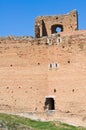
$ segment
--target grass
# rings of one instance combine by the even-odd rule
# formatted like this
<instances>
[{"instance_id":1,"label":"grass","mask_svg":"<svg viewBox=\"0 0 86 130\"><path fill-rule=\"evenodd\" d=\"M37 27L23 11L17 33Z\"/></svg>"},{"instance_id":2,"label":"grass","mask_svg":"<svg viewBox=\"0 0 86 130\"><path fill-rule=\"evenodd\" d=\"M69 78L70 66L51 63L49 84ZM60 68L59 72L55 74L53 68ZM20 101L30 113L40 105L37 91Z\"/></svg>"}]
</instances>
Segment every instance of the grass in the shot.
<instances>
[{"instance_id":1,"label":"grass","mask_svg":"<svg viewBox=\"0 0 86 130\"><path fill-rule=\"evenodd\" d=\"M77 127L70 125L62 123L55 121L43 122L39 121L31 120L27 118L17 116L4 114L1 113L0 116L0 125L1 127L1 122L5 123L8 129L10 130L14 129L12 130L24 130L24 128L28 128L26 129L32 128L32 130L86 130L86 128L78 127Z\"/></svg>"}]
</instances>

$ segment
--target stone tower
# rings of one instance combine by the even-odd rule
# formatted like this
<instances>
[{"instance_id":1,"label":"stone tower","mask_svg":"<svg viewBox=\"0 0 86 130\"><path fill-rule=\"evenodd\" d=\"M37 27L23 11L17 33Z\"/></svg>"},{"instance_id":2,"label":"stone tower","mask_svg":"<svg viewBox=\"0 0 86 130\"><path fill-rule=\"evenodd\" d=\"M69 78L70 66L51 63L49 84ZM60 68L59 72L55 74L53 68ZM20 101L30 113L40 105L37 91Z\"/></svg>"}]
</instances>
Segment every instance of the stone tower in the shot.
<instances>
[{"instance_id":1,"label":"stone tower","mask_svg":"<svg viewBox=\"0 0 86 130\"><path fill-rule=\"evenodd\" d=\"M35 37L38 38L45 36L50 36L51 34L58 33L58 29L60 29L61 33L63 31L70 32L76 30L78 30L78 14L76 10L74 10L68 14L64 15L49 16L40 16L36 18L35 29Z\"/></svg>"}]
</instances>

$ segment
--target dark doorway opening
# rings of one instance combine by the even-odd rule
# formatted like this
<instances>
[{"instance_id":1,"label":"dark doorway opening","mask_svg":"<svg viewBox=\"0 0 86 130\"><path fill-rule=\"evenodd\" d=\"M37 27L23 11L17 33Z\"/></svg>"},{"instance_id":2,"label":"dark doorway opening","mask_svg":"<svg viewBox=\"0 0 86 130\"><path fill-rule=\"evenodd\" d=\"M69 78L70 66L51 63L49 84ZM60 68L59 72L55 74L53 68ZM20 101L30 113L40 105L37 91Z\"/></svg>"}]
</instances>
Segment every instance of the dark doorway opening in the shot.
<instances>
[{"instance_id":1,"label":"dark doorway opening","mask_svg":"<svg viewBox=\"0 0 86 130\"><path fill-rule=\"evenodd\" d=\"M46 98L45 105L45 109L48 110L55 110L55 102L53 98L52 97L50 98Z\"/></svg>"},{"instance_id":2,"label":"dark doorway opening","mask_svg":"<svg viewBox=\"0 0 86 130\"><path fill-rule=\"evenodd\" d=\"M42 19L42 36L47 36L47 34L48 36L47 31L44 21Z\"/></svg>"},{"instance_id":3,"label":"dark doorway opening","mask_svg":"<svg viewBox=\"0 0 86 130\"><path fill-rule=\"evenodd\" d=\"M61 25L52 25L51 28L51 32L52 34L62 32L63 30L63 26Z\"/></svg>"}]
</instances>

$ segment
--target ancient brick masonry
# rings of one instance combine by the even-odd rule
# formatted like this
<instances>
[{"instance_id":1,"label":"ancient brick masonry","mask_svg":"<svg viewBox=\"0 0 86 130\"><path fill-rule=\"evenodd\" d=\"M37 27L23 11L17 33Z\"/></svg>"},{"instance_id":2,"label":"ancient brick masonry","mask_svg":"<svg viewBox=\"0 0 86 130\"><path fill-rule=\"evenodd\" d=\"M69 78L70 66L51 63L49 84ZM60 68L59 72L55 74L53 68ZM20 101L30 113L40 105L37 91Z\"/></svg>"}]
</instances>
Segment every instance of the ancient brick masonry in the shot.
<instances>
[{"instance_id":1,"label":"ancient brick masonry","mask_svg":"<svg viewBox=\"0 0 86 130\"><path fill-rule=\"evenodd\" d=\"M76 10L73 11L68 14L64 15L49 16L41 16L36 18L35 31L35 37L39 38L40 37L47 36L51 36L49 35L56 33L56 31L57 33L56 28L60 27L58 28L62 29L60 30L65 32L77 30L78 28L78 15Z\"/></svg>"},{"instance_id":2,"label":"ancient brick masonry","mask_svg":"<svg viewBox=\"0 0 86 130\"><path fill-rule=\"evenodd\" d=\"M79 119L86 125L86 30L79 31L78 28L77 16L77 12L74 11L67 15L58 16L59 22L56 23L56 16L51 16L50 18L54 19L52 24L46 19L50 17L38 17L41 18L45 18L45 26L48 22L48 27L46 25L47 35L35 32L37 34L36 38L28 37L19 37L9 36L5 38L3 37L0 38L0 112L13 113L26 115L28 117L37 119L43 119L50 120L59 119L61 120L65 118L69 120L70 119L75 119L75 123ZM61 25L64 32L56 33L54 32L57 25ZM52 27L54 31L52 32L55 34L51 34L49 27ZM43 31L41 27L39 29ZM71 25L73 27L70 27L70 23ZM37 37L42 37L38 39ZM37 20L36 23L37 25Z\"/></svg>"}]
</instances>

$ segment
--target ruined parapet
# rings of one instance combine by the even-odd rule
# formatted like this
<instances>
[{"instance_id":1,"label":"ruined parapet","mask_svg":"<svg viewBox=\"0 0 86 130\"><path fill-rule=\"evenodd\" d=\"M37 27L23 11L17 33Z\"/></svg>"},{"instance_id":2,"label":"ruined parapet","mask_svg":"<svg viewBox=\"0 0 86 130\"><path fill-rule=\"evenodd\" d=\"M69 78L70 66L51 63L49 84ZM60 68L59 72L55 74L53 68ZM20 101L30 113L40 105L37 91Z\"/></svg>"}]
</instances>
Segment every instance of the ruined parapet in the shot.
<instances>
[{"instance_id":1,"label":"ruined parapet","mask_svg":"<svg viewBox=\"0 0 86 130\"><path fill-rule=\"evenodd\" d=\"M58 33L58 29L60 29L61 33L63 31L65 32L66 30L66 32L78 30L78 14L76 10L73 11L68 14L64 15L49 16L43 16L37 17L35 25L35 37L37 38L45 36L50 36L51 34Z\"/></svg>"}]
</instances>

